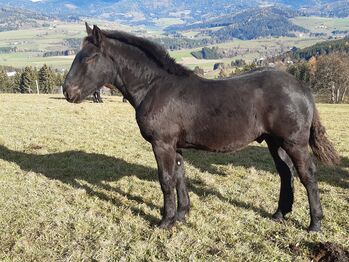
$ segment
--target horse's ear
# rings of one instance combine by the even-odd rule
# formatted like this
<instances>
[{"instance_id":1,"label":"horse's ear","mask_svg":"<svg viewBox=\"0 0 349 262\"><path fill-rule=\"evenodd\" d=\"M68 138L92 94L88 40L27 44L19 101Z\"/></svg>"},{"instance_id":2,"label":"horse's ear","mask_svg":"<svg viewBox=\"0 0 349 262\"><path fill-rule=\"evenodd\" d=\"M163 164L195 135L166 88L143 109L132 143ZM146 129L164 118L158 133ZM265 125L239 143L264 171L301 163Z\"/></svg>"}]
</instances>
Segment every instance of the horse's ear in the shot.
<instances>
[{"instance_id":1,"label":"horse's ear","mask_svg":"<svg viewBox=\"0 0 349 262\"><path fill-rule=\"evenodd\" d=\"M104 37L102 32L98 26L94 25L92 32L93 42L93 44L100 48L102 47L103 39Z\"/></svg>"},{"instance_id":2,"label":"horse's ear","mask_svg":"<svg viewBox=\"0 0 349 262\"><path fill-rule=\"evenodd\" d=\"M92 35L92 28L87 24L89 23L85 22L86 31L88 36Z\"/></svg>"}]
</instances>

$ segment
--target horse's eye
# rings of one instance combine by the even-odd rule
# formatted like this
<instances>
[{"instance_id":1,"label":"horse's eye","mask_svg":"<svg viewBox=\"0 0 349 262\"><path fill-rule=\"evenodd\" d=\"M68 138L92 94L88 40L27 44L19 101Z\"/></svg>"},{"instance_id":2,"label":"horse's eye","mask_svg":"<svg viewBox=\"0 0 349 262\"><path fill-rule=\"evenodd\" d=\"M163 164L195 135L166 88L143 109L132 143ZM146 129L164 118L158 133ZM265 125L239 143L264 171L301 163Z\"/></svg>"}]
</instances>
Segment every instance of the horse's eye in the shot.
<instances>
[{"instance_id":1,"label":"horse's eye","mask_svg":"<svg viewBox=\"0 0 349 262\"><path fill-rule=\"evenodd\" d=\"M88 64L92 62L93 62L93 61L97 56L97 54L94 55L89 57L88 56L85 60L84 58L84 63Z\"/></svg>"}]
</instances>

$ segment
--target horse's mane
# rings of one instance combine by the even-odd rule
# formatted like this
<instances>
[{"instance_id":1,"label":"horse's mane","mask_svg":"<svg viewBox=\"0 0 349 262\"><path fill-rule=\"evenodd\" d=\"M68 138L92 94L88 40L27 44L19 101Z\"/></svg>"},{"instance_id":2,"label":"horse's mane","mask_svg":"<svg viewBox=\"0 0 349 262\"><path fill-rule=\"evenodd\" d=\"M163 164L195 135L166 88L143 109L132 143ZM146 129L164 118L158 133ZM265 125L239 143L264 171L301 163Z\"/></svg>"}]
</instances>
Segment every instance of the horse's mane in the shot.
<instances>
[{"instance_id":1,"label":"horse's mane","mask_svg":"<svg viewBox=\"0 0 349 262\"><path fill-rule=\"evenodd\" d=\"M135 36L131 34L125 32L114 30L116 31L106 30L102 30L103 34L110 39L114 39L119 41L136 47L146 54L150 58L157 64L169 73L174 75L183 76L189 76L192 72L191 70L175 62L175 59L171 57L166 50L162 46L151 41L145 38Z\"/></svg>"}]
</instances>

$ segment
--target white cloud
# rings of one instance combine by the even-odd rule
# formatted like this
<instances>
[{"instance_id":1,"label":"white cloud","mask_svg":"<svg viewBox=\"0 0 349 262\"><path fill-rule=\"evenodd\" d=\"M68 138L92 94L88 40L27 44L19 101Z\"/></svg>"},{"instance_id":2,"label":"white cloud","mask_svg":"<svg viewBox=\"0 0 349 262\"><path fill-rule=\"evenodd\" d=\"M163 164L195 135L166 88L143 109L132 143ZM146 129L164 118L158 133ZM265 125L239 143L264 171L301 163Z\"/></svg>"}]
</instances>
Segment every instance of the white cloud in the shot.
<instances>
[{"instance_id":1,"label":"white cloud","mask_svg":"<svg viewBox=\"0 0 349 262\"><path fill-rule=\"evenodd\" d=\"M77 9L77 6L76 6L72 4L64 4L64 6L70 10L74 10Z\"/></svg>"}]
</instances>

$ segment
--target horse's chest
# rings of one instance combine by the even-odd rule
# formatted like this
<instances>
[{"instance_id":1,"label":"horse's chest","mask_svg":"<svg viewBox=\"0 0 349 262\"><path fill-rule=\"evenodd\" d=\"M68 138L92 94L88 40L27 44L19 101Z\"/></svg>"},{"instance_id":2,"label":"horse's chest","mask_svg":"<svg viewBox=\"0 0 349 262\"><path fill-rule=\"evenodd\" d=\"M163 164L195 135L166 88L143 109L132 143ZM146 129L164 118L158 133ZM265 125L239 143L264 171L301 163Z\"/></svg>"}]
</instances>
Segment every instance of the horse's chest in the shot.
<instances>
[{"instance_id":1,"label":"horse's chest","mask_svg":"<svg viewBox=\"0 0 349 262\"><path fill-rule=\"evenodd\" d=\"M142 135L147 141L151 142L154 138L159 139L167 139L171 136L174 140L180 134L180 129L178 124L179 120L175 115L170 116L153 112L148 112L137 116L137 122L140 129Z\"/></svg>"}]
</instances>

